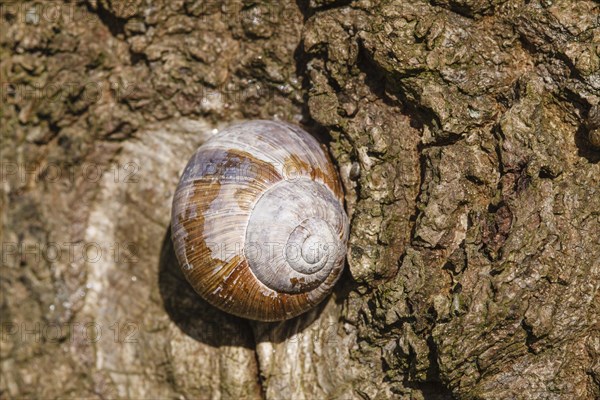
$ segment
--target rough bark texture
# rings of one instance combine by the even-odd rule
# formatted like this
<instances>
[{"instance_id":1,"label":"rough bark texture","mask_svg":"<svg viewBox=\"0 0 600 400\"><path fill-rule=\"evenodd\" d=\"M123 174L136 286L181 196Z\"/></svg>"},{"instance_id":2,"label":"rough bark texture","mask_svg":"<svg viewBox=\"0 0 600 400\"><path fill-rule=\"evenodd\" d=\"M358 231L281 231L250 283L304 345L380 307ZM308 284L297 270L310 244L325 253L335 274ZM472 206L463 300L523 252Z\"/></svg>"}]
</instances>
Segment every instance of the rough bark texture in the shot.
<instances>
[{"instance_id":1,"label":"rough bark texture","mask_svg":"<svg viewBox=\"0 0 600 400\"><path fill-rule=\"evenodd\" d=\"M1 107L2 262L0 280L0 398L388 399L597 399L600 395L600 6L597 1L552 0L310 1L287 2L163 0L147 1L90 0L83 3L41 2L1 2L0 55ZM330 300L303 316L283 323L259 323L228 316L207 305L191 290L177 267L168 231L171 199L180 172L194 149L223 125L249 118L283 119L301 124L328 143L341 172L352 222L347 271Z\"/></svg>"}]
</instances>

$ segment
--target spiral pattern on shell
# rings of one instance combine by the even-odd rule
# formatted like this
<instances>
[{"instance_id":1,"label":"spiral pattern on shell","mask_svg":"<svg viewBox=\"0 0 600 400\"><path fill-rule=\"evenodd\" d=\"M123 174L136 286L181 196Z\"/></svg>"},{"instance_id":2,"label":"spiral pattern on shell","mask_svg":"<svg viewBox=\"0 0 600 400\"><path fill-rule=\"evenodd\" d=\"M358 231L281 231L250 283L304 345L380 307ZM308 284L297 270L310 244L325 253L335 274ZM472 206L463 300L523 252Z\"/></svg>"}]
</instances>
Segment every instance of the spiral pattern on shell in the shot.
<instances>
[{"instance_id":1,"label":"spiral pattern on shell","mask_svg":"<svg viewBox=\"0 0 600 400\"><path fill-rule=\"evenodd\" d=\"M319 143L305 131L287 123L258 120L231 126L201 146L190 159L182 175L173 200L172 219L172 238L179 263L187 279L198 293L211 304L227 312L247 318L266 321L287 319L303 313L323 300L332 289L343 269L349 225L343 206L343 193L336 169Z\"/></svg>"}]
</instances>

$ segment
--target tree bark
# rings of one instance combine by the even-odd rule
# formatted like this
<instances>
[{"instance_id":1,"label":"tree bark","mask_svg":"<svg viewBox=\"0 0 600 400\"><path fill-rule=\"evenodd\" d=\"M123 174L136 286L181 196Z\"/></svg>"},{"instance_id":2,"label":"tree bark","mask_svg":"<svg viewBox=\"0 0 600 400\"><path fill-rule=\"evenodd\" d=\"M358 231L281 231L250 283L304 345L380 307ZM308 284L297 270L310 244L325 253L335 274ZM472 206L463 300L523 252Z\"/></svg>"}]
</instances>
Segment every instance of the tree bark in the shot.
<instances>
[{"instance_id":1,"label":"tree bark","mask_svg":"<svg viewBox=\"0 0 600 400\"><path fill-rule=\"evenodd\" d=\"M0 280L0 398L397 399L598 399L600 393L600 3L589 0L476 0L354 1L316 0L292 2L164 0L151 1L89 0L85 2L0 2L1 159L2 257ZM171 201L181 170L197 146L235 120L281 119L301 125L326 143L341 172L351 224L346 270L331 298L304 315L282 323L262 323L229 316L205 303L185 281L174 256L169 231Z\"/></svg>"}]
</instances>

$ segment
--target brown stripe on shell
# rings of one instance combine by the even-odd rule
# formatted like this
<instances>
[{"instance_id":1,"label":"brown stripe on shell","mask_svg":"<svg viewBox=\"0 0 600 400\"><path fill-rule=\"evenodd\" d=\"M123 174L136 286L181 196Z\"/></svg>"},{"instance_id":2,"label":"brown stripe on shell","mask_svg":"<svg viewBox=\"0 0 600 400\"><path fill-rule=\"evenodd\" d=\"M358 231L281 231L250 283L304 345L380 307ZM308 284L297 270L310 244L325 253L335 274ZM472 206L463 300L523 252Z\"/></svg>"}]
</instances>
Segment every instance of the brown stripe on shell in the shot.
<instances>
[{"instance_id":1,"label":"brown stripe on shell","mask_svg":"<svg viewBox=\"0 0 600 400\"><path fill-rule=\"evenodd\" d=\"M235 192L235 197L240 208L246 210L250 210L253 205L260 196L260 194L266 190L275 183L283 179L282 175L274 166L269 163L253 157L250 153L239 150L232 149L227 152L227 157L241 160L241 163L250 166L251 170L244 172L246 178L244 181L247 186L241 184Z\"/></svg>"},{"instance_id":2,"label":"brown stripe on shell","mask_svg":"<svg viewBox=\"0 0 600 400\"><path fill-rule=\"evenodd\" d=\"M307 293L293 294L279 293L268 288L258 281L251 271L245 259L237 259L238 264L231 269L226 265L227 273L223 273L224 279L221 284L209 294L211 303L216 306L233 314L245 317L251 316L256 319L266 321L286 319L300 314L311 306Z\"/></svg>"},{"instance_id":3,"label":"brown stripe on shell","mask_svg":"<svg viewBox=\"0 0 600 400\"><path fill-rule=\"evenodd\" d=\"M210 251L205 245L203 238L204 219L205 205L211 203L218 195L220 191L220 183L216 180L204 184L201 186L194 182L188 185L179 187L175 195L174 203L179 203L184 202L185 207L179 214L174 216L179 223L179 227L185 231L183 238L184 249L186 256L194 256L188 253L188 249L195 245L199 246L201 252ZM184 232L176 232L172 234L177 237ZM175 249L179 252L182 249Z\"/></svg>"},{"instance_id":4,"label":"brown stripe on shell","mask_svg":"<svg viewBox=\"0 0 600 400\"><path fill-rule=\"evenodd\" d=\"M331 162L326 163L326 171L316 166L312 166L307 162L301 159L298 155L290 154L284 161L284 172L297 171L305 176L309 176L314 180L321 182L327 186L335 195L338 200L343 199L343 192L337 172ZM286 178L293 179L293 175Z\"/></svg>"},{"instance_id":5,"label":"brown stripe on shell","mask_svg":"<svg viewBox=\"0 0 600 400\"><path fill-rule=\"evenodd\" d=\"M176 248L176 253L185 275L195 289L199 289L195 283L198 276L210 276L221 260L213 260L211 251L207 246L204 236L204 214L209 204L219 195L221 184L216 180L208 182L192 182L188 185L178 188L175 197L175 202L185 201L185 207L181 213L175 216L179 223L179 227L185 232L173 232L173 237L177 239L182 234L182 243L183 248Z\"/></svg>"},{"instance_id":6,"label":"brown stripe on shell","mask_svg":"<svg viewBox=\"0 0 600 400\"><path fill-rule=\"evenodd\" d=\"M221 150L213 150L200 153L196 161L215 165L216 169L207 175L201 175L188 180L187 184L181 183L175 195L174 203L184 200L186 204L185 213L178 216L180 223L189 235L190 231L186 227L193 228L199 237L203 237L201 230L205 215L212 203L219 194L223 186L236 185L234 193L240 209L249 211L262 192L278 181L283 179L282 175L270 164L254 157L249 153L234 149L225 151ZM226 176L226 172L238 166L238 175ZM249 171L240 169L245 165L252 167ZM192 191L191 195L185 196L190 189ZM196 217L192 216L195 211Z\"/></svg>"},{"instance_id":7,"label":"brown stripe on shell","mask_svg":"<svg viewBox=\"0 0 600 400\"><path fill-rule=\"evenodd\" d=\"M343 191L340 178L338 172L329 156L325 150L324 153L327 160L325 170L318 169L315 173L314 179L321 179L335 194L337 198L341 201L343 206Z\"/></svg>"},{"instance_id":8,"label":"brown stripe on shell","mask_svg":"<svg viewBox=\"0 0 600 400\"><path fill-rule=\"evenodd\" d=\"M294 163L299 159L302 163L312 165L312 168L307 168L311 177L321 181L329 187L340 201L343 199L343 191L338 173L333 163L325 145L319 143L310 134L299 127L288 123L279 122L278 124L285 127L295 134L304 145L304 150L301 155L307 159L303 162L298 154L290 154L297 160L288 160Z\"/></svg>"}]
</instances>

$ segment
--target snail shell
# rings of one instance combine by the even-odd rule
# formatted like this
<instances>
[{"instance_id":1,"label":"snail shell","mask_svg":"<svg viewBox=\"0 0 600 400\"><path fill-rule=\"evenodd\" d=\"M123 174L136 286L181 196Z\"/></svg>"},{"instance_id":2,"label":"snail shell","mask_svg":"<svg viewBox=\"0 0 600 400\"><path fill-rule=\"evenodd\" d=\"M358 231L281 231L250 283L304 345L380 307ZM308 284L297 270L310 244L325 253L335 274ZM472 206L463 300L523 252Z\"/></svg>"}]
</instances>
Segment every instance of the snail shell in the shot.
<instances>
[{"instance_id":1,"label":"snail shell","mask_svg":"<svg viewBox=\"0 0 600 400\"><path fill-rule=\"evenodd\" d=\"M305 131L287 123L258 120L231 126L201 146L187 164L174 195L171 228L175 252L185 276L196 291L211 304L227 312L246 318L267 321L284 320L303 313L323 300L332 289L343 270L349 226L343 206L343 193L336 169L317 141Z\"/></svg>"}]
</instances>

